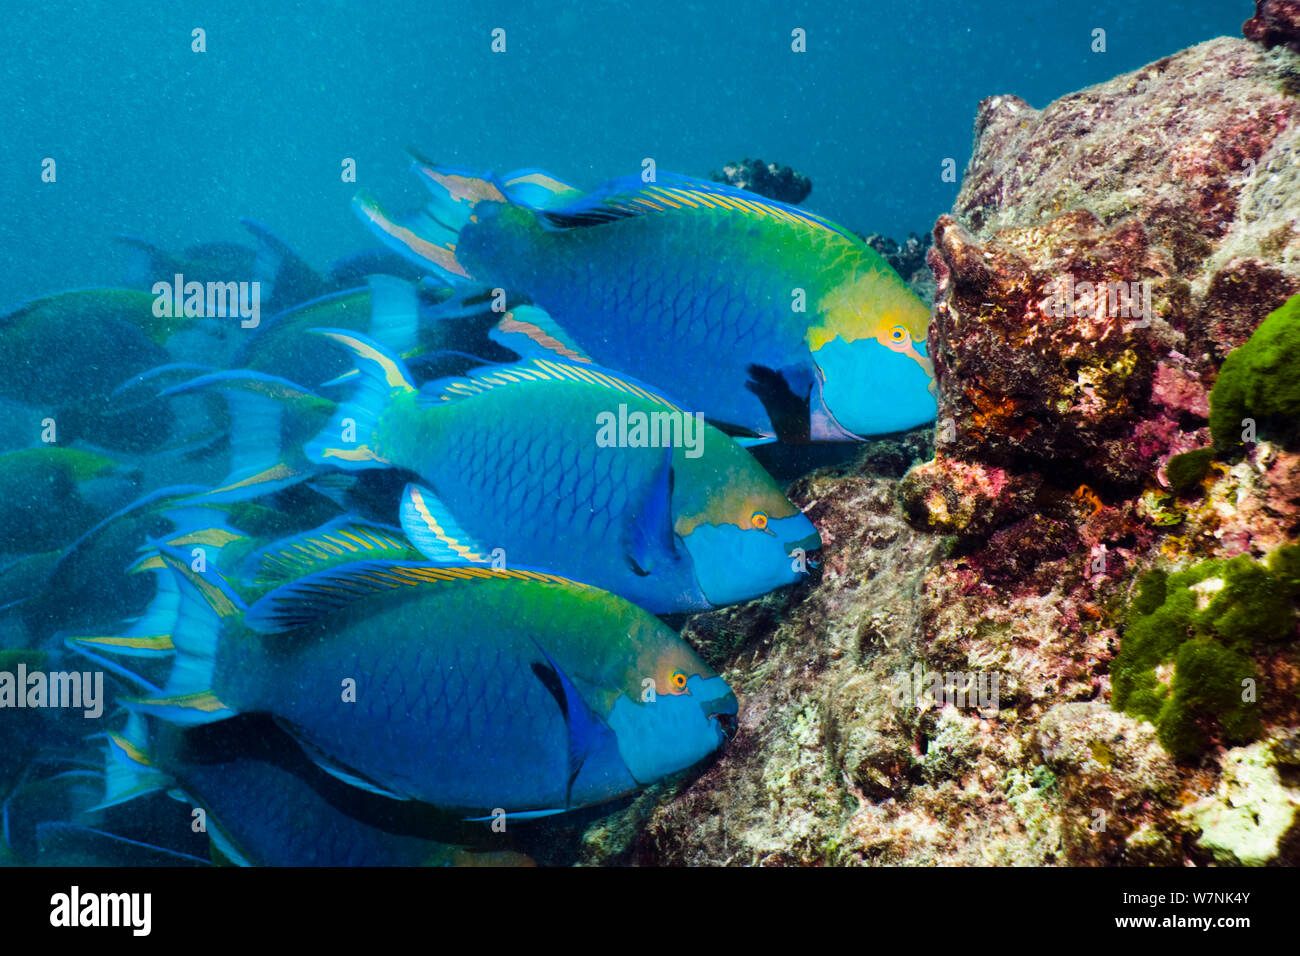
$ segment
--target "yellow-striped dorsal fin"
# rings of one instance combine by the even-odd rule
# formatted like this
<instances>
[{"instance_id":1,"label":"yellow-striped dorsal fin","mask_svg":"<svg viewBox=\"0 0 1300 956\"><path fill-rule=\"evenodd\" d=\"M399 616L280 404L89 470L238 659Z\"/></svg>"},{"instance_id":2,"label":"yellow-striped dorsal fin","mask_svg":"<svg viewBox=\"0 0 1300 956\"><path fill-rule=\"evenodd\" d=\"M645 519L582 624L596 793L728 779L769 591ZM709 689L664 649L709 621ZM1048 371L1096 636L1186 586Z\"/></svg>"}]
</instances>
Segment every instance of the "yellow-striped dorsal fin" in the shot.
<instances>
[{"instance_id":1,"label":"yellow-striped dorsal fin","mask_svg":"<svg viewBox=\"0 0 1300 956\"><path fill-rule=\"evenodd\" d=\"M546 380L584 383L637 397L670 410L681 412L681 408L649 387L604 368L593 365L581 365L538 358L528 362L488 367L472 371L463 377L448 379L433 383L421 396L421 403L451 402L470 396L485 393L493 389Z\"/></svg>"},{"instance_id":2,"label":"yellow-striped dorsal fin","mask_svg":"<svg viewBox=\"0 0 1300 956\"><path fill-rule=\"evenodd\" d=\"M481 565L451 566L406 562L360 562L324 570L281 586L263 597L250 608L243 621L249 628L264 634L291 632L328 618L357 601L382 595L416 595L420 588L476 581L533 581L589 590L590 586L548 572L524 568L497 568Z\"/></svg>"}]
</instances>

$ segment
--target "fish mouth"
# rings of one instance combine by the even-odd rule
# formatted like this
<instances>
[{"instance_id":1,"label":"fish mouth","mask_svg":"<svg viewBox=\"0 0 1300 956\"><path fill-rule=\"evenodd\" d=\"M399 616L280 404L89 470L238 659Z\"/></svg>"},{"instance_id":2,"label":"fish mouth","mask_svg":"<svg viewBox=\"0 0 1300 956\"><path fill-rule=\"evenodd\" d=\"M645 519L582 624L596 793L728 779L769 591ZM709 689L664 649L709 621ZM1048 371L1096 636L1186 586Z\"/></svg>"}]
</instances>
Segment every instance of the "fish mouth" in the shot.
<instances>
[{"instance_id":1,"label":"fish mouth","mask_svg":"<svg viewBox=\"0 0 1300 956\"><path fill-rule=\"evenodd\" d=\"M715 724L724 744L734 739L738 730L738 701L734 693L728 687L725 692L712 699L700 700L699 704L708 720Z\"/></svg>"},{"instance_id":2,"label":"fish mouth","mask_svg":"<svg viewBox=\"0 0 1300 956\"><path fill-rule=\"evenodd\" d=\"M722 736L725 743L729 742L735 737L738 730L738 716L734 713L714 713L708 715L708 719L717 723L718 729Z\"/></svg>"},{"instance_id":3,"label":"fish mouth","mask_svg":"<svg viewBox=\"0 0 1300 956\"><path fill-rule=\"evenodd\" d=\"M813 441L840 442L865 442L865 437L852 432L840 424L825 403L820 383L815 393L815 402L810 396L809 417L810 436Z\"/></svg>"},{"instance_id":4,"label":"fish mouth","mask_svg":"<svg viewBox=\"0 0 1300 956\"><path fill-rule=\"evenodd\" d=\"M793 557L798 552L802 552L804 556L820 550L822 543L819 532L815 530L807 535L797 540L784 542L784 546L787 556Z\"/></svg>"}]
</instances>

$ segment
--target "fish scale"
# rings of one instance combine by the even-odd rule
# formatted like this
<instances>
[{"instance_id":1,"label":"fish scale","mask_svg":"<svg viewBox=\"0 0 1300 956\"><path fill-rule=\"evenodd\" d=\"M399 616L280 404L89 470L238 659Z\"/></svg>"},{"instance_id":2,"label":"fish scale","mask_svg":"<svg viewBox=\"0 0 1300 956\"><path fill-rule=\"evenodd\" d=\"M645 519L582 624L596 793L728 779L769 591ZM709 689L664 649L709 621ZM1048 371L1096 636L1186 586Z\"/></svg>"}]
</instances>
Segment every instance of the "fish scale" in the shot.
<instances>
[{"instance_id":1,"label":"fish scale","mask_svg":"<svg viewBox=\"0 0 1300 956\"><path fill-rule=\"evenodd\" d=\"M350 656L348 667L320 667L331 659L329 651L319 647L297 659L298 667L285 668L280 675L301 691L295 698L278 689L278 711L314 745L348 766L360 766L372 761L397 768L386 783L427 793L434 786L440 805L469 806L472 792L482 792L484 779L500 780L502 802L512 800L501 766L526 763L548 748L561 754L565 728L552 696L517 664L502 668L499 653L461 646L406 645L397 651L372 644ZM323 719L316 698L338 687L337 678L352 675L375 674L369 681L359 676L356 704L338 704L336 720ZM420 767L402 768L403 755L420 750L420 739L459 741L454 758ZM362 722L377 726L414 724L423 729L423 737L392 736L371 740L357 739L354 717L347 708L357 708ZM516 690L490 699L484 691L487 687ZM563 800L563 794L554 791L537 795L540 801ZM395 618L411 629L415 622L400 615ZM556 779L562 779L562 767L555 766ZM491 664L481 657L491 653Z\"/></svg>"},{"instance_id":2,"label":"fish scale","mask_svg":"<svg viewBox=\"0 0 1300 956\"><path fill-rule=\"evenodd\" d=\"M259 727L250 741L248 728L192 748L176 730L159 726L160 739L133 741L128 754L142 754L147 763L136 763L132 770L152 776L148 781L132 775L120 785L125 796L151 791L154 786L177 787L194 805L203 807L208 814L208 830L217 848L237 862L265 866L360 866L449 864L457 860L455 847L403 832L402 812L407 805L361 793L324 775L276 733ZM257 756L243 755L251 748Z\"/></svg>"},{"instance_id":3,"label":"fish scale","mask_svg":"<svg viewBox=\"0 0 1300 956\"><path fill-rule=\"evenodd\" d=\"M551 385L557 397L544 420L537 419L538 397L512 400L505 394L497 400L505 407L527 405L499 421L484 421L471 401L454 402L434 410L440 434L455 435L454 441L430 454L430 446L414 447L404 439L401 415L385 424L384 445L391 460L418 473L443 500L480 500L481 512L458 514L459 523L487 552L507 541L510 564L555 567L557 549L564 551L563 569L577 577L622 580L633 591L641 578L623 562L624 524L660 463L662 452L655 449L602 449L595 447L596 411L615 410L620 402L636 407L644 404L631 395L612 395L574 383ZM680 585L670 585L675 592L690 589L692 583L685 578ZM590 422L575 434L572 426L559 421ZM567 543L578 539L594 543L578 549Z\"/></svg>"}]
</instances>

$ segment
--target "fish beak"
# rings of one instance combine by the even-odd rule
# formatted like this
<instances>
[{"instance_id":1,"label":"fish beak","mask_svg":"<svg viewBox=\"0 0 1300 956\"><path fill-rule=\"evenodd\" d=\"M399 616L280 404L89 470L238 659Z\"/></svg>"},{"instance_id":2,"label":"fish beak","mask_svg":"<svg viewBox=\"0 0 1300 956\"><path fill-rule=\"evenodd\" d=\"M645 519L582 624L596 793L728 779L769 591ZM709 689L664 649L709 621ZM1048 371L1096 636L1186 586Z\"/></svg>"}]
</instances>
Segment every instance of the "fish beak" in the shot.
<instances>
[{"instance_id":1,"label":"fish beak","mask_svg":"<svg viewBox=\"0 0 1300 956\"><path fill-rule=\"evenodd\" d=\"M728 688L728 692L710 700L701 700L700 705L704 711L709 721L715 723L718 730L723 738L724 742L728 742L735 737L738 727L738 702L734 694Z\"/></svg>"},{"instance_id":2,"label":"fish beak","mask_svg":"<svg viewBox=\"0 0 1300 956\"><path fill-rule=\"evenodd\" d=\"M788 556L794 556L798 551L806 555L821 548L822 544L819 532L814 531L808 535L795 541L785 542L784 546Z\"/></svg>"},{"instance_id":3,"label":"fish beak","mask_svg":"<svg viewBox=\"0 0 1300 956\"><path fill-rule=\"evenodd\" d=\"M863 436L858 435L841 425L830 410L824 399L824 373L818 366L816 386L809 398L809 412L810 440L820 442L860 442L865 440Z\"/></svg>"},{"instance_id":4,"label":"fish beak","mask_svg":"<svg viewBox=\"0 0 1300 956\"><path fill-rule=\"evenodd\" d=\"M738 729L738 719L736 714L732 713L714 713L709 715L709 719L716 722L719 730L725 741L729 742L734 738Z\"/></svg>"}]
</instances>

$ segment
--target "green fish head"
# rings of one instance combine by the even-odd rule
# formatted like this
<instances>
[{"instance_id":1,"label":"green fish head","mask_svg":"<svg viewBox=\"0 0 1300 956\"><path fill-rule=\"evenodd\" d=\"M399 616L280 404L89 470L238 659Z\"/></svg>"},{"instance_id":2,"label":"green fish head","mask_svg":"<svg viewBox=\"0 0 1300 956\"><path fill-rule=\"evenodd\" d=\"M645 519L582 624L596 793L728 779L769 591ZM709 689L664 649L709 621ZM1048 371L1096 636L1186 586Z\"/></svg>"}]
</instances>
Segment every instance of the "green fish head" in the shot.
<instances>
[{"instance_id":1,"label":"green fish head","mask_svg":"<svg viewBox=\"0 0 1300 956\"><path fill-rule=\"evenodd\" d=\"M900 431L934 421L937 411L933 364L925 351L931 310L882 262L875 268L867 268L831 290L819 304L819 320L808 328L807 341L820 373L819 401L813 404L813 440L842 439L844 430L859 438Z\"/></svg>"},{"instance_id":2,"label":"green fish head","mask_svg":"<svg viewBox=\"0 0 1300 956\"><path fill-rule=\"evenodd\" d=\"M756 598L776 588L796 582L807 573L807 555L822 545L816 528L747 451L717 429L708 428L699 457L691 458L679 453L673 458L676 481L673 493L674 530L691 559L696 580L706 601L715 608Z\"/></svg>"}]
</instances>

